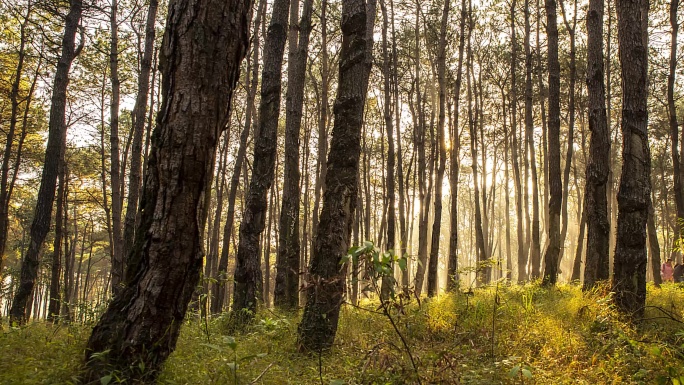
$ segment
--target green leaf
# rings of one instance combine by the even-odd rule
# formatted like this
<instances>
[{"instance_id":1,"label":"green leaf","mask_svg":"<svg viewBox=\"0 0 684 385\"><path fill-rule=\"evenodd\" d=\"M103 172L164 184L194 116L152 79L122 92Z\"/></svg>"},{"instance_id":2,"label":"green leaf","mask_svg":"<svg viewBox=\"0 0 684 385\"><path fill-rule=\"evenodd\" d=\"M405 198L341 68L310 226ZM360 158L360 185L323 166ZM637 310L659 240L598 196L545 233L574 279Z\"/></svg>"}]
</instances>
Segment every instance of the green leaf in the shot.
<instances>
[{"instance_id":1,"label":"green leaf","mask_svg":"<svg viewBox=\"0 0 684 385\"><path fill-rule=\"evenodd\" d=\"M402 271L406 271L407 267L407 261L405 258L401 258L397 260L399 267Z\"/></svg>"},{"instance_id":2,"label":"green leaf","mask_svg":"<svg viewBox=\"0 0 684 385\"><path fill-rule=\"evenodd\" d=\"M517 376L520 371L520 366L516 365L510 370L508 374L509 378L513 378Z\"/></svg>"},{"instance_id":3,"label":"green leaf","mask_svg":"<svg viewBox=\"0 0 684 385\"><path fill-rule=\"evenodd\" d=\"M525 368L523 368L522 371L523 376L529 379L532 379L532 374L530 370Z\"/></svg>"},{"instance_id":4,"label":"green leaf","mask_svg":"<svg viewBox=\"0 0 684 385\"><path fill-rule=\"evenodd\" d=\"M330 385L344 385L347 383L344 381L339 379L335 379L330 381Z\"/></svg>"},{"instance_id":5,"label":"green leaf","mask_svg":"<svg viewBox=\"0 0 684 385\"><path fill-rule=\"evenodd\" d=\"M101 376L100 381L101 385L107 385L111 382L112 378L112 376L111 375L107 375L102 377Z\"/></svg>"},{"instance_id":6,"label":"green leaf","mask_svg":"<svg viewBox=\"0 0 684 385\"><path fill-rule=\"evenodd\" d=\"M236 342L234 337L230 336L226 336L225 335L224 340L226 343L231 349L231 350L235 351L237 347L237 342Z\"/></svg>"}]
</instances>

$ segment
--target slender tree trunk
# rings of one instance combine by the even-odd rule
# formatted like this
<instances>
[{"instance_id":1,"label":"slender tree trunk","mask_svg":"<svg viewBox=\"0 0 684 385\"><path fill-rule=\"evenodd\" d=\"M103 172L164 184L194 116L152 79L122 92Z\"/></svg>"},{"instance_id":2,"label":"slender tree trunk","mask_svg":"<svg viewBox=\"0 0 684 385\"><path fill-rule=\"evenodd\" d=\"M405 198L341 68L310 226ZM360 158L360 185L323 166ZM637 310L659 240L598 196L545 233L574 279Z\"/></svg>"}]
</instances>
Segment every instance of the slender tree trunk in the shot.
<instances>
[{"instance_id":1,"label":"slender tree trunk","mask_svg":"<svg viewBox=\"0 0 684 385\"><path fill-rule=\"evenodd\" d=\"M284 179L282 202L279 225L280 239L276 263L277 271L274 298L274 305L292 309L298 307L299 295L300 251L299 233L300 198L299 139L301 128L306 68L308 53L309 38L311 29L312 0L305 0L301 19L297 25L299 2L294 0L291 7L290 26L290 46L288 58L288 87L286 97L286 125Z\"/></svg>"},{"instance_id":2,"label":"slender tree trunk","mask_svg":"<svg viewBox=\"0 0 684 385\"><path fill-rule=\"evenodd\" d=\"M611 149L610 137L605 100L605 95L603 53L603 24L604 0L590 0L587 16L587 85L589 109L589 129L591 133L589 158L586 170L585 205L585 212L587 228L587 247L583 287L587 289L592 288L597 281L608 279L610 220L608 209L608 181Z\"/></svg>"},{"instance_id":3,"label":"slender tree trunk","mask_svg":"<svg viewBox=\"0 0 684 385\"><path fill-rule=\"evenodd\" d=\"M560 69L558 57L558 32L557 23L556 0L545 0L547 19L546 28L548 41L549 95L548 128L548 151L549 187L550 193L548 234L549 244L544 256L545 269L543 280L544 285L556 285L558 270L558 260L560 253L560 220L562 200L562 187L560 165Z\"/></svg>"},{"instance_id":4,"label":"slender tree trunk","mask_svg":"<svg viewBox=\"0 0 684 385\"><path fill-rule=\"evenodd\" d=\"M530 250L531 276L532 279L538 279L540 275L540 231L539 208L539 197L536 154L533 133L533 117L532 110L533 106L532 65L532 57L530 41L531 36L530 19L530 0L525 0L524 10L525 28L525 35L524 39L525 53L525 128L526 143L528 152L531 171L532 182L532 227L531 231L532 241Z\"/></svg>"},{"instance_id":5,"label":"slender tree trunk","mask_svg":"<svg viewBox=\"0 0 684 385\"><path fill-rule=\"evenodd\" d=\"M124 281L125 262L123 252L122 225L121 221L122 209L122 192L119 137L119 117L120 83L118 75L118 25L117 16L119 0L112 0L110 12L110 52L109 56L111 89L110 110L110 167L111 189L111 206L113 241L112 268L113 272L112 283L112 296L117 296Z\"/></svg>"},{"instance_id":6,"label":"slender tree trunk","mask_svg":"<svg viewBox=\"0 0 684 385\"><path fill-rule=\"evenodd\" d=\"M258 127L255 137L251 180L239 233L239 244L237 252L234 279L233 311L250 310L252 314L244 313L239 318L250 319L257 306L258 284L261 280L261 274L259 252L259 239L264 229L267 210L267 195L274 178L277 143L277 133L281 96L281 73L284 50L287 37L289 0L275 0L271 19L264 45L264 55Z\"/></svg>"},{"instance_id":7,"label":"slender tree trunk","mask_svg":"<svg viewBox=\"0 0 684 385\"><path fill-rule=\"evenodd\" d=\"M661 258L660 247L658 241L656 229L654 208L651 202L649 209L647 223L647 239L649 246L649 250L651 261L651 266L654 282L656 286L660 286L662 283L662 277L660 276Z\"/></svg>"},{"instance_id":8,"label":"slender tree trunk","mask_svg":"<svg viewBox=\"0 0 684 385\"><path fill-rule=\"evenodd\" d=\"M63 222L64 217L63 213L65 193L65 181L66 177L65 170L65 166L66 136L63 136L61 152L58 167L58 178L57 197L55 219L55 232L53 246L49 303L49 313L47 317L48 321L57 322L60 313L61 299L61 291L60 278L62 270L61 268L63 227L67 224Z\"/></svg>"},{"instance_id":9,"label":"slender tree trunk","mask_svg":"<svg viewBox=\"0 0 684 385\"><path fill-rule=\"evenodd\" d=\"M20 102L19 98L20 88L24 71L24 61L26 57L26 47L29 37L27 32L27 28L33 8L33 4L30 0L26 6L26 14L23 21L20 26L19 35L19 48L17 54L17 65L13 76L10 94L11 109L8 129L5 137L6 141L2 160L0 180L0 272L1 274L7 240L9 219L9 204L11 197L11 191L13 183L9 182L10 163L12 156L12 151L17 123L19 118L19 106ZM17 166L22 161L18 151L14 161ZM26 110L28 110L31 102L32 91L26 101Z\"/></svg>"},{"instance_id":10,"label":"slender tree trunk","mask_svg":"<svg viewBox=\"0 0 684 385\"><path fill-rule=\"evenodd\" d=\"M669 123L671 139L671 154L673 166L674 192L675 201L678 219L684 218L684 186L681 185L684 178L684 168L681 164L681 160L684 156L684 145L682 145L681 154L679 152L679 130L674 93L674 87L676 78L678 33L679 26L677 15L679 4L679 0L671 0L670 5L669 14L671 33L669 68L667 82L667 103ZM682 232L679 220L677 220L675 228L677 232L675 236L679 241L681 246ZM684 132L682 132L682 143L684 144Z\"/></svg>"},{"instance_id":11,"label":"slender tree trunk","mask_svg":"<svg viewBox=\"0 0 684 385\"><path fill-rule=\"evenodd\" d=\"M154 135L141 203L141 221L136 231L136 240L127 269L127 280L121 294L115 297L95 327L87 345L85 382L96 381L114 370L133 382L154 382L160 367L174 348L188 305L199 279L203 257L201 233L207 213L203 197L211 183L214 157L220 134L228 120L231 96L238 79L240 64L247 50L250 1L231 1L201 0L191 4L186 0L173 0L170 4L162 47L163 103ZM93 353L109 352L93 360ZM188 12L192 4L197 12ZM144 364L144 372L136 369Z\"/></svg>"},{"instance_id":12,"label":"slender tree trunk","mask_svg":"<svg viewBox=\"0 0 684 385\"><path fill-rule=\"evenodd\" d=\"M150 75L152 68L152 59L154 51L155 25L158 4L158 0L150 0L145 29L144 50L140 64L141 68L138 77L138 85L136 101L133 109L132 116L133 135L129 176L129 184L123 236L123 259L125 263L133 246L135 229L138 212L138 204L142 179L142 170L143 138L146 112L150 90Z\"/></svg>"},{"instance_id":13,"label":"slender tree trunk","mask_svg":"<svg viewBox=\"0 0 684 385\"><path fill-rule=\"evenodd\" d=\"M527 272L527 257L524 244L523 217L523 206L522 197L523 193L521 183L521 171L519 165L519 157L518 153L519 149L517 132L518 128L517 119L517 73L517 41L515 29L516 11L516 0L512 0L511 5L511 16L510 20L511 32L511 87L510 91L511 95L511 142L515 197L516 197L517 237L518 248L517 255L517 265L518 274L517 279L520 284L528 279Z\"/></svg>"},{"instance_id":14,"label":"slender tree trunk","mask_svg":"<svg viewBox=\"0 0 684 385\"><path fill-rule=\"evenodd\" d=\"M460 110L459 106L460 102L460 94L462 82L463 60L465 45L465 32L467 17L466 0L461 0L461 5L459 27L459 37L458 60L454 92L454 110L452 126L452 131L450 137L451 142L450 151L450 172L449 176L451 200L450 201L450 230L447 275L447 290L457 290L459 278L458 267L458 183L460 167L459 161L460 151L460 130L459 126Z\"/></svg>"},{"instance_id":15,"label":"slender tree trunk","mask_svg":"<svg viewBox=\"0 0 684 385\"><path fill-rule=\"evenodd\" d=\"M69 12L66 17L64 33L62 41L62 50L55 74L50 109L48 140L38 196L31 229L31 238L28 250L22 260L20 282L14 297L10 314L10 323L24 324L27 320L25 312L29 299L34 288L39 266L39 257L42 246L50 227L53 203L55 195L59 161L66 131L65 115L66 111L66 93L69 80L68 75L73 59L77 56L82 46L76 47L76 34L81 16L82 8L82 0L71 0Z\"/></svg>"},{"instance_id":16,"label":"slender tree trunk","mask_svg":"<svg viewBox=\"0 0 684 385\"><path fill-rule=\"evenodd\" d=\"M613 282L614 298L618 310L637 319L643 315L646 295L646 228L651 190L650 175L651 161L647 130L648 121L647 102L648 88L647 65L647 32L648 2L644 0L619 0L617 4L618 22L618 37L622 79L630 79L622 83L623 102L621 127L623 138L622 160L623 164L618 195L618 224L617 243L614 260Z\"/></svg>"},{"instance_id":17,"label":"slender tree trunk","mask_svg":"<svg viewBox=\"0 0 684 385\"><path fill-rule=\"evenodd\" d=\"M340 261L348 251L357 196L357 183L360 152L360 136L369 76L372 64L373 29L375 17L375 2L371 0L367 3L363 0L343 0L342 5L342 41L340 57L338 94L335 104L335 114L325 187L319 227L310 264L311 285L307 290L307 300L302 320L298 328L298 339L299 349L305 351L319 351L330 349L335 338L341 305L343 300L346 266L340 267Z\"/></svg>"},{"instance_id":18,"label":"slender tree trunk","mask_svg":"<svg viewBox=\"0 0 684 385\"><path fill-rule=\"evenodd\" d=\"M254 24L252 40L252 60L247 59L247 72L250 84L245 113L245 125L240 135L239 144L232 175L228 195L226 222L223 232L222 248L218 266L218 275L213 290L215 294L212 299L211 308L212 314L217 314L221 312L225 303L226 287L228 272L228 261L235 214L235 204L240 177L243 168L247 150L247 143L251 126L258 83L259 61L259 26L265 16L266 8L266 0L260 0L256 18ZM248 186L245 182L242 186Z\"/></svg>"}]
</instances>

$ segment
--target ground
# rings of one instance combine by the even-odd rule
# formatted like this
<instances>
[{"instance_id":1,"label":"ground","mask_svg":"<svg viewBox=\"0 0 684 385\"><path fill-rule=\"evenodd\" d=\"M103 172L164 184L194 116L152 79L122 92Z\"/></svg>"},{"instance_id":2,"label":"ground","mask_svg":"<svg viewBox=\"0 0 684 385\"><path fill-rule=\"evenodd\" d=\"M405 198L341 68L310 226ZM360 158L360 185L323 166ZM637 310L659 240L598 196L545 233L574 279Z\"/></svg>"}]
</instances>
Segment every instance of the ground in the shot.
<instances>
[{"instance_id":1,"label":"ground","mask_svg":"<svg viewBox=\"0 0 684 385\"><path fill-rule=\"evenodd\" d=\"M357 307L344 305L335 345L330 353L304 355L296 351L296 331L299 315L262 310L257 316L255 323L240 333L228 333L226 316L207 320L192 315L182 330L176 350L169 359L159 377L159 384L405 384L621 384L682 384L684 379L684 286L667 284L660 288L649 286L645 320L634 326L621 319L614 310L606 290L584 293L574 285L562 285L548 290L530 283L524 286L496 286L464 294L443 295L435 299L395 306L391 314L401 336L396 332L376 301L366 300ZM76 383L84 347L91 325L54 326L46 323L35 322L22 329L3 329L0 333L0 384L63 384ZM114 373L100 382L113 384L119 381ZM409 351L415 362L415 369L411 362Z\"/></svg>"}]
</instances>

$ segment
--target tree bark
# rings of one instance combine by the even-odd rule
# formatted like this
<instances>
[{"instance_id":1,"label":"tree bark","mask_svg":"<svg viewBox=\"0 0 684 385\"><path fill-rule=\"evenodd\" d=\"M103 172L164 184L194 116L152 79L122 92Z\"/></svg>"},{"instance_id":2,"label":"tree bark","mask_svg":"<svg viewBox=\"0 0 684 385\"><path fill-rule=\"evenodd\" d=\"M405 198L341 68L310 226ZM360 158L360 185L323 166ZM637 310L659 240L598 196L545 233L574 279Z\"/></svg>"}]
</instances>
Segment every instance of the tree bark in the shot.
<instances>
[{"instance_id":1,"label":"tree bark","mask_svg":"<svg viewBox=\"0 0 684 385\"><path fill-rule=\"evenodd\" d=\"M334 121L330 153L328 157L328 172L326 176L322 209L318 231L316 235L309 269L311 276L304 313L298 328L298 344L301 351L319 351L329 349L334 341L344 292L346 265L340 268L340 261L348 252L357 194L357 183L360 154L360 137L369 76L372 64L373 27L375 18L375 0L342 0L342 40L339 69L338 93L334 108Z\"/></svg>"},{"instance_id":2,"label":"tree bark","mask_svg":"<svg viewBox=\"0 0 684 385\"><path fill-rule=\"evenodd\" d=\"M428 296L433 297L438 294L439 286L438 266L439 258L439 246L442 212L442 191L443 181L446 165L446 130L445 126L446 110L446 81L445 77L446 69L446 42L447 26L450 2L445 0L441 18L437 62L437 70L439 93L439 109L437 133L438 143L439 148L438 153L438 165L435 183L435 194L433 228L431 238L431 245L428 270Z\"/></svg>"},{"instance_id":3,"label":"tree bark","mask_svg":"<svg viewBox=\"0 0 684 385\"><path fill-rule=\"evenodd\" d=\"M138 76L138 86L136 100L132 114L133 138L132 142L127 205L125 217L123 237L123 257L124 263L133 247L136 222L138 215L138 207L141 185L143 142L143 137L150 82L150 75L152 68L152 58L154 53L155 25L158 4L158 0L150 0L145 29L144 49L140 66L140 72Z\"/></svg>"},{"instance_id":4,"label":"tree bark","mask_svg":"<svg viewBox=\"0 0 684 385\"><path fill-rule=\"evenodd\" d=\"M110 108L110 155L111 205L113 243L112 268L113 273L112 280L112 295L117 297L123 283L126 266L123 251L122 226L121 220L122 210L122 181L119 142L119 113L120 91L120 81L118 75L118 25L117 16L119 0L112 0L110 12L110 52L109 56L111 89Z\"/></svg>"},{"instance_id":5,"label":"tree bark","mask_svg":"<svg viewBox=\"0 0 684 385\"><path fill-rule=\"evenodd\" d=\"M299 233L300 201L299 139L301 128L305 79L309 40L311 29L312 0L304 0L301 20L297 23L299 1L294 1L291 14L290 39L290 47L288 57L288 87L286 97L286 126L284 176L282 203L279 225L280 239L276 263L277 271L274 298L274 305L294 310L298 305L299 297L300 251Z\"/></svg>"},{"instance_id":6,"label":"tree bark","mask_svg":"<svg viewBox=\"0 0 684 385\"><path fill-rule=\"evenodd\" d=\"M27 321L26 312L27 305L34 288L39 266L39 257L42 246L49 229L52 215L52 208L55 195L59 161L66 132L66 93L69 80L68 74L73 60L78 54L82 46L76 47L76 35L82 11L82 0L71 0L69 12L66 16L61 55L58 61L54 79L48 128L48 141L45 154L45 158L33 221L31 227L31 238L28 249L22 261L19 285L15 294L10 312L10 324L23 324Z\"/></svg>"},{"instance_id":7,"label":"tree bark","mask_svg":"<svg viewBox=\"0 0 684 385\"><path fill-rule=\"evenodd\" d=\"M261 280L261 274L259 252L259 239L264 229L267 210L267 194L273 182L274 177L277 143L277 133L281 96L281 72L285 43L287 39L289 0L275 0L270 23L264 44L264 54L258 127L255 137L251 180L239 233L239 240L234 277L234 292L232 310L236 312L249 311L238 316L246 320L251 319L257 307L258 285Z\"/></svg>"},{"instance_id":8,"label":"tree bark","mask_svg":"<svg viewBox=\"0 0 684 385\"><path fill-rule=\"evenodd\" d=\"M647 130L648 119L647 104L648 87L647 66L647 27L648 2L644 0L618 0L617 5L619 54L620 58L622 79L630 79L622 82L622 91L623 97L621 127L623 138L622 160L623 164L618 195L618 229L612 282L615 303L620 311L635 318L643 316L646 294L646 227L651 190L650 175L651 161Z\"/></svg>"},{"instance_id":9,"label":"tree bark","mask_svg":"<svg viewBox=\"0 0 684 385\"><path fill-rule=\"evenodd\" d=\"M560 67L558 57L558 32L557 23L556 0L545 0L545 5L547 17L546 29L548 42L549 99L548 122L548 150L549 190L550 194L548 235L549 243L544 256L545 269L543 280L543 285L556 285L558 269L558 260L560 253L560 220L562 200L562 187L560 165Z\"/></svg>"},{"instance_id":10,"label":"tree bark","mask_svg":"<svg viewBox=\"0 0 684 385\"><path fill-rule=\"evenodd\" d=\"M199 279L203 258L201 233L207 213L204 196L212 180L213 159L221 131L228 121L231 97L238 79L240 64L248 46L249 1L175 0L170 3L160 60L163 77L161 112L157 119L141 202L141 221L136 231L136 240L127 269L125 286L120 294L114 298L96 326L87 344L85 382L98 381L103 375L116 371L133 382L153 382L159 373L160 367L174 349L188 305ZM109 352L94 359L92 354ZM145 371L136 370L143 364Z\"/></svg>"},{"instance_id":11,"label":"tree bark","mask_svg":"<svg viewBox=\"0 0 684 385\"><path fill-rule=\"evenodd\" d=\"M233 233L233 228L235 213L235 204L240 177L243 168L247 150L247 142L252 124L252 120L258 83L259 61L259 28L266 11L266 0L260 0L256 18L254 24L252 40L252 60L247 62L247 70L250 86L248 93L245 114L245 124L240 135L239 144L228 193L226 221L223 232L222 247L218 266L217 279L212 290L215 293L211 304L211 314L217 314L221 312L225 301L228 263L231 237Z\"/></svg>"},{"instance_id":12,"label":"tree bark","mask_svg":"<svg viewBox=\"0 0 684 385\"><path fill-rule=\"evenodd\" d=\"M589 129L591 133L589 158L586 170L585 203L585 212L587 228L587 245L584 278L583 286L585 290L593 287L597 281L608 279L610 220L608 209L608 194L607 185L610 168L610 159L611 147L605 100L604 69L603 58L603 26L604 0L590 0L587 16L587 81L589 120Z\"/></svg>"}]
</instances>

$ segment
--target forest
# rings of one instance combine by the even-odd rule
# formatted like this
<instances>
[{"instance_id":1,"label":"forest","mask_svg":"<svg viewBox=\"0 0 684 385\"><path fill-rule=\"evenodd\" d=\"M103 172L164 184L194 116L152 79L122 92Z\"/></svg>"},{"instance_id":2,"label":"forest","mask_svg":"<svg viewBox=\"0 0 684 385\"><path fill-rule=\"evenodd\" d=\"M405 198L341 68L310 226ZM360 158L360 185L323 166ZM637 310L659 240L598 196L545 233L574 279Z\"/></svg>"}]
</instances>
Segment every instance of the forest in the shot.
<instances>
[{"instance_id":1,"label":"forest","mask_svg":"<svg viewBox=\"0 0 684 385\"><path fill-rule=\"evenodd\" d=\"M673 0L0 0L0 374L0 384L684 384L684 42L680 32L684 8Z\"/></svg>"}]
</instances>

